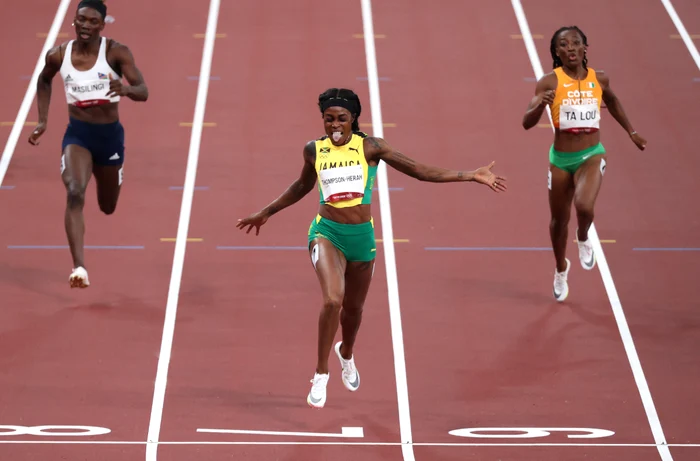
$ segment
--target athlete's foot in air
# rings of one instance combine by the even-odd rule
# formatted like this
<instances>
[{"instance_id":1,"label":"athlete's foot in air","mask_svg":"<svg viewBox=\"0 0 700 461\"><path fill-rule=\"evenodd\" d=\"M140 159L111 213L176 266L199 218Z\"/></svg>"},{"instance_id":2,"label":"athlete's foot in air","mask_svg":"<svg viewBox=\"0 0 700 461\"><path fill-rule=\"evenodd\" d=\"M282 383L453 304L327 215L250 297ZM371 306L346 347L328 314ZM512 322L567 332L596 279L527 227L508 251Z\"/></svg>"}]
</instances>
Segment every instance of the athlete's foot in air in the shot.
<instances>
[{"instance_id":1,"label":"athlete's foot in air","mask_svg":"<svg viewBox=\"0 0 700 461\"><path fill-rule=\"evenodd\" d=\"M553 292L555 299L559 302L563 302L567 297L569 292L567 279L570 266L570 261L566 258L566 269L562 272L558 272L555 268L555 272L553 288Z\"/></svg>"},{"instance_id":2,"label":"athlete's foot in air","mask_svg":"<svg viewBox=\"0 0 700 461\"><path fill-rule=\"evenodd\" d=\"M359 371L356 369L354 361L354 355L347 360L343 358L340 352L342 341L336 343L334 348L340 362L341 368L342 369L341 374L342 381L347 389L354 392L359 388L360 382L360 378Z\"/></svg>"},{"instance_id":3,"label":"athlete's foot in air","mask_svg":"<svg viewBox=\"0 0 700 461\"><path fill-rule=\"evenodd\" d=\"M579 241L577 236L577 241L578 246L580 263L585 270L590 270L595 267L596 261L595 255L592 244L588 238L584 241ZM578 236L578 228L577 230L577 234Z\"/></svg>"},{"instance_id":4,"label":"athlete's foot in air","mask_svg":"<svg viewBox=\"0 0 700 461\"><path fill-rule=\"evenodd\" d=\"M89 284L88 274L85 268L81 266L81 267L74 268L69 278L70 288L88 288Z\"/></svg>"},{"instance_id":5,"label":"athlete's foot in air","mask_svg":"<svg viewBox=\"0 0 700 461\"><path fill-rule=\"evenodd\" d=\"M323 408L326 401L326 390L329 377L329 373L323 374L315 373L313 379L311 380L312 386L307 398L307 403L314 408Z\"/></svg>"}]
</instances>

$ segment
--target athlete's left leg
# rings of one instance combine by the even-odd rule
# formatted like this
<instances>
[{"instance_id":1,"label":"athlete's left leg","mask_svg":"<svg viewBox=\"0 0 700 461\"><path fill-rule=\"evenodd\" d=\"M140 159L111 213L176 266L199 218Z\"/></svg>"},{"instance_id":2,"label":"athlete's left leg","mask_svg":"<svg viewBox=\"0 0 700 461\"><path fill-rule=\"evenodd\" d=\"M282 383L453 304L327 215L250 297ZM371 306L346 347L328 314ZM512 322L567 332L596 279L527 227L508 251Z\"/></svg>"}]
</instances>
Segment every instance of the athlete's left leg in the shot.
<instances>
[{"instance_id":1,"label":"athlete's left leg","mask_svg":"<svg viewBox=\"0 0 700 461\"><path fill-rule=\"evenodd\" d=\"M342 340L336 343L334 350L340 362L342 371L341 377L345 387L351 391L356 391L360 384L360 377L355 365L353 349L358 332L361 324L364 304L370 287L375 265L375 261L348 261L345 276L345 283L346 289L340 316L340 321L342 332Z\"/></svg>"},{"instance_id":2,"label":"athlete's left leg","mask_svg":"<svg viewBox=\"0 0 700 461\"><path fill-rule=\"evenodd\" d=\"M100 210L107 215L109 215L115 212L120 193L121 185L123 181L123 165L99 165L95 164L93 167L93 175L95 179L97 192L97 198Z\"/></svg>"},{"instance_id":3,"label":"athlete's left leg","mask_svg":"<svg viewBox=\"0 0 700 461\"><path fill-rule=\"evenodd\" d=\"M103 127L103 136L101 146L95 157L93 172L97 187L97 197L100 210L107 215L114 213L117 205L123 180L123 169L125 158L125 132L124 128L120 122L116 122Z\"/></svg>"},{"instance_id":4,"label":"athlete's left leg","mask_svg":"<svg viewBox=\"0 0 700 461\"><path fill-rule=\"evenodd\" d=\"M375 261L356 261L348 262L346 270L345 279L346 290L340 317L340 321L342 329L342 344L340 347L340 352L343 358L349 359L353 354L353 348L357 333L360 327L364 303L370 287L374 269Z\"/></svg>"},{"instance_id":5,"label":"athlete's left leg","mask_svg":"<svg viewBox=\"0 0 700 461\"><path fill-rule=\"evenodd\" d=\"M596 201L601 187L606 165L607 156L604 154L593 156L579 167L574 176L575 191L574 194L574 205L578 221L577 238L579 250L579 256L582 267L587 270L592 270L595 266L596 261L591 242L588 240L588 231L594 219L594 210Z\"/></svg>"}]
</instances>

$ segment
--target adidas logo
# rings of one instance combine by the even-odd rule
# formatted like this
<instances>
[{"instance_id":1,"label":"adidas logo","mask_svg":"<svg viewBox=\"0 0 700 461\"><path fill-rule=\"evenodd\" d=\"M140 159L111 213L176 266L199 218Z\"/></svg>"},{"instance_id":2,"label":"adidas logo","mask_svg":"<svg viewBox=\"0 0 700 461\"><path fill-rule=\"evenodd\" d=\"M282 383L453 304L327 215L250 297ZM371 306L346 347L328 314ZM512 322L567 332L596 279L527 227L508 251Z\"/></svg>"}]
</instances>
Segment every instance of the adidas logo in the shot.
<instances>
[{"instance_id":1,"label":"adidas logo","mask_svg":"<svg viewBox=\"0 0 700 461\"><path fill-rule=\"evenodd\" d=\"M119 153L116 153L110 157L109 160L117 160L121 157L117 154Z\"/></svg>"}]
</instances>

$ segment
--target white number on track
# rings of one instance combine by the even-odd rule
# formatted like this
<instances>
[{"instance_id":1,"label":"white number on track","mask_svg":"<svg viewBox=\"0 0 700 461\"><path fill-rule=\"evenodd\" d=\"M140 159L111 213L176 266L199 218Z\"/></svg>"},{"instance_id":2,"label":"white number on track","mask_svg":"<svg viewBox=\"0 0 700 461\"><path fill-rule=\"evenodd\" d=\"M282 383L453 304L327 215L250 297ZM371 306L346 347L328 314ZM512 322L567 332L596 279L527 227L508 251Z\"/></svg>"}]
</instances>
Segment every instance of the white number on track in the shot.
<instances>
[{"instance_id":1,"label":"white number on track","mask_svg":"<svg viewBox=\"0 0 700 461\"><path fill-rule=\"evenodd\" d=\"M108 434L112 431L107 428L88 426L64 426L54 425L32 426L0 425L0 436L21 436L25 435L38 436L60 436L64 437L77 436L92 436Z\"/></svg>"},{"instance_id":2,"label":"white number on track","mask_svg":"<svg viewBox=\"0 0 700 461\"><path fill-rule=\"evenodd\" d=\"M583 438L587 439L609 437L615 434L613 431L603 429L587 428L514 428L488 427L486 428L466 428L449 431L450 435L462 437L485 438L538 438L550 436L552 432L569 432L567 438ZM483 432L491 432L491 434L483 434ZM571 434L572 432L580 434Z\"/></svg>"}]
</instances>

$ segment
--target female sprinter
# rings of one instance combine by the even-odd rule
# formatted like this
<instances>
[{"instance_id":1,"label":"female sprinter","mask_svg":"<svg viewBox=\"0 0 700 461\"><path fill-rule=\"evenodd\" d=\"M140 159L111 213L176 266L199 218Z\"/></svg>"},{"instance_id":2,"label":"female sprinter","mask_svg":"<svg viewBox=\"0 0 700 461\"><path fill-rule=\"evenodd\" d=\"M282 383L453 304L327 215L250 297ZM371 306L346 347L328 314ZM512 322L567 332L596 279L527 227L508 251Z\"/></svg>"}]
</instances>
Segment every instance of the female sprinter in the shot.
<instances>
[{"instance_id":1,"label":"female sprinter","mask_svg":"<svg viewBox=\"0 0 700 461\"><path fill-rule=\"evenodd\" d=\"M505 179L490 172L493 164L473 171L453 171L419 163L403 155L380 138L370 137L359 131L360 100L352 90L332 88L319 96L318 103L324 123L325 136L307 143L303 151L303 166L299 178L279 197L260 211L238 221L237 228L247 228L247 234L255 226L257 236L260 227L273 215L300 200L313 189L317 180L320 197L320 208L317 216L312 220L308 233L308 245L311 261L319 279L323 298L318 327L318 354L315 374L307 401L311 407L322 408L326 400L326 387L329 377L328 360L339 321L342 327L342 341L336 343L334 348L342 369L341 377L345 387L351 391L356 391L360 384L360 377L354 362L353 347L361 321L363 307L373 273L376 248L373 221L370 210L371 197L378 163L382 160L402 173L422 181L439 182L475 181L488 186L496 192L506 190Z\"/></svg>"},{"instance_id":2,"label":"female sprinter","mask_svg":"<svg viewBox=\"0 0 700 461\"><path fill-rule=\"evenodd\" d=\"M567 279L570 263L565 256L568 236L568 225L573 201L578 221L577 238L580 263L586 271L593 269L596 261L592 246L588 238L588 231L594 217L594 206L602 181L606 164L606 152L600 141L601 100L605 102L610 113L627 132L634 144L643 151L647 143L632 127L619 101L611 89L608 76L587 66L587 36L576 26L558 29L551 39L550 49L553 62L553 72L543 76L537 83L534 97L531 101L523 118L523 127L528 130L537 124L546 106L550 106L553 124L555 128L554 142L549 151L549 172L550 236L556 263L553 291L555 299L560 302L565 300L569 293Z\"/></svg>"},{"instance_id":3,"label":"female sprinter","mask_svg":"<svg viewBox=\"0 0 700 461\"><path fill-rule=\"evenodd\" d=\"M148 89L128 47L113 40L99 36L105 25L107 9L102 0L83 0L78 4L74 24L77 38L47 51L45 66L37 81L38 126L29 137L30 144L38 145L40 136L46 131L53 78L59 71L63 80L68 105L69 121L62 143L61 174L67 193L67 199L64 222L73 262L73 270L69 278L70 286L84 288L90 286L83 256L83 241L85 229L83 215L85 193L91 174L95 176L98 202L101 211L108 215L115 211L123 178L124 148L124 130L119 120L118 101L124 96L136 101L147 101ZM131 86L122 85L121 76L125 77Z\"/></svg>"}]
</instances>

